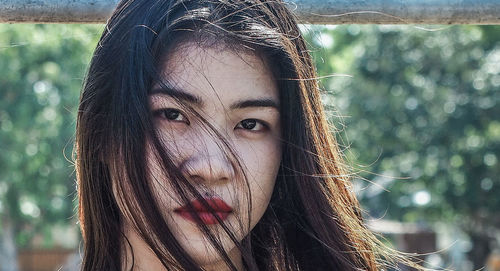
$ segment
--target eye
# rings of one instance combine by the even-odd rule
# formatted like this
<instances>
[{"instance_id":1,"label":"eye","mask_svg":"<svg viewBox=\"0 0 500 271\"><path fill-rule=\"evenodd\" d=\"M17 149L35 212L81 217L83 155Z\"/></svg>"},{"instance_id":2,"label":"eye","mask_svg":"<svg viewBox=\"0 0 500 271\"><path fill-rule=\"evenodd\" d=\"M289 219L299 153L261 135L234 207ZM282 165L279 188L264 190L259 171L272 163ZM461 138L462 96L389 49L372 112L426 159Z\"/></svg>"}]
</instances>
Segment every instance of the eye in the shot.
<instances>
[{"instance_id":1,"label":"eye","mask_svg":"<svg viewBox=\"0 0 500 271\"><path fill-rule=\"evenodd\" d=\"M175 122L182 122L188 124L190 123L183 113L176 109L171 108L167 108L165 109L161 109L153 111L153 116L156 118L164 119L165 120Z\"/></svg>"},{"instance_id":2,"label":"eye","mask_svg":"<svg viewBox=\"0 0 500 271\"><path fill-rule=\"evenodd\" d=\"M238 123L238 124L236 127L236 129L242 129L254 132L260 132L265 130L266 128L267 130L267 125L263 123L263 122L256 119L245 119Z\"/></svg>"}]
</instances>

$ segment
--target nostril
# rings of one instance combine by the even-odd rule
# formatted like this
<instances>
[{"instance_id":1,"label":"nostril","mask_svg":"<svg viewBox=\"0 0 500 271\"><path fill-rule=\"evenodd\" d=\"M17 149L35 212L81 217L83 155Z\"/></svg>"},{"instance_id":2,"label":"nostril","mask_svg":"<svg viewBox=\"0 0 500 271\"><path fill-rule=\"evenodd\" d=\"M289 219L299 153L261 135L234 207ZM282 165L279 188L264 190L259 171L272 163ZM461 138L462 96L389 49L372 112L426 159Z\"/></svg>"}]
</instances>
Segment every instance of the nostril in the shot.
<instances>
[{"instance_id":1,"label":"nostril","mask_svg":"<svg viewBox=\"0 0 500 271\"><path fill-rule=\"evenodd\" d=\"M215 175L208 175L205 177L201 176L203 175L198 175L194 174L196 175L189 175L189 180L193 182L194 183L202 184L206 184L208 182L212 183L219 182L226 182L230 180L230 178L225 176Z\"/></svg>"},{"instance_id":2,"label":"nostril","mask_svg":"<svg viewBox=\"0 0 500 271\"><path fill-rule=\"evenodd\" d=\"M190 181L191 179L192 181L197 183L201 183L205 182L204 178L199 175L191 175L190 177Z\"/></svg>"},{"instance_id":3,"label":"nostril","mask_svg":"<svg viewBox=\"0 0 500 271\"><path fill-rule=\"evenodd\" d=\"M221 154L213 155L209 155L210 153L199 151L188 156L185 160L181 162L179 168L183 174L185 176L190 179L191 182L196 183L212 184L233 181L235 177L235 170L230 160L225 156Z\"/></svg>"}]
</instances>

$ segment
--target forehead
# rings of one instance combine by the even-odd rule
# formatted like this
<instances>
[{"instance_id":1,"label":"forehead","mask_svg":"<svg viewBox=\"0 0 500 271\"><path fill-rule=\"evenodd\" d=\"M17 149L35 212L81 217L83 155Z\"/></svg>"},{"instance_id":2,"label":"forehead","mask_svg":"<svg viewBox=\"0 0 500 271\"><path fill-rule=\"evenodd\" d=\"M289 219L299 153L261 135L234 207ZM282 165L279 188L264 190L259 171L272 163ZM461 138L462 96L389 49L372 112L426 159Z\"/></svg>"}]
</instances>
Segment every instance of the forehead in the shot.
<instances>
[{"instance_id":1,"label":"forehead","mask_svg":"<svg viewBox=\"0 0 500 271\"><path fill-rule=\"evenodd\" d=\"M221 102L233 100L239 98L265 97L278 101L278 95L277 84L267 63L260 57L250 52L246 52L238 53L233 50L212 48L204 48L192 43L185 43L178 47L168 54L166 58L161 65L161 72L163 79L167 81L169 85L177 89L196 95L209 102L216 99Z\"/></svg>"}]
</instances>

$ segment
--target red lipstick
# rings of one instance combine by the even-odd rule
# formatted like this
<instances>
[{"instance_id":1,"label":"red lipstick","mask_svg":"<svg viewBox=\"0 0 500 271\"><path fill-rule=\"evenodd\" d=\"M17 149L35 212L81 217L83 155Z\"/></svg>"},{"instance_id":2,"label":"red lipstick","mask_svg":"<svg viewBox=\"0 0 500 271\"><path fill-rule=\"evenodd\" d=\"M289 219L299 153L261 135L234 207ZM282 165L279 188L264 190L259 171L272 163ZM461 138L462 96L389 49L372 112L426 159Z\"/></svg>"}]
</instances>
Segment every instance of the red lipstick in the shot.
<instances>
[{"instance_id":1,"label":"red lipstick","mask_svg":"<svg viewBox=\"0 0 500 271\"><path fill-rule=\"evenodd\" d=\"M196 216L198 216L203 224L209 225L218 224L216 216L221 220L225 220L229 215L232 211L231 207L221 199L217 197L212 197L208 198L204 198L207 202L209 206L213 209L214 213L213 215L209 209L205 207L201 201L196 199L190 202L192 208L188 205L180 207L175 209L174 212L186 219L196 223Z\"/></svg>"}]
</instances>

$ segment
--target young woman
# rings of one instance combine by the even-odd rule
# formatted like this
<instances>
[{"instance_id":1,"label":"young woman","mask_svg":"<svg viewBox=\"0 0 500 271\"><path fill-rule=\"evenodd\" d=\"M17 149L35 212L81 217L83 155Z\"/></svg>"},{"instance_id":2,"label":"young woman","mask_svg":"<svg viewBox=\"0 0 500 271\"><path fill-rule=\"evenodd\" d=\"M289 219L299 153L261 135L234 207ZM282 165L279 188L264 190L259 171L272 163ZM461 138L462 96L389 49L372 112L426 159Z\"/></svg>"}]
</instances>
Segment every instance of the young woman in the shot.
<instances>
[{"instance_id":1,"label":"young woman","mask_svg":"<svg viewBox=\"0 0 500 271\"><path fill-rule=\"evenodd\" d=\"M118 6L108 23L94 54L82 92L77 123L76 143L80 222L84 241L82 270L379 270L390 257L363 223L359 205L352 191L337 144L325 119L312 62L293 16L280 0L124 0Z\"/></svg>"}]
</instances>

